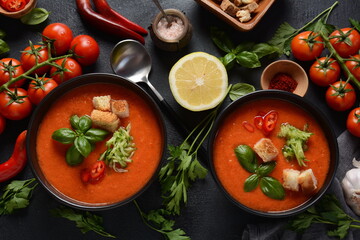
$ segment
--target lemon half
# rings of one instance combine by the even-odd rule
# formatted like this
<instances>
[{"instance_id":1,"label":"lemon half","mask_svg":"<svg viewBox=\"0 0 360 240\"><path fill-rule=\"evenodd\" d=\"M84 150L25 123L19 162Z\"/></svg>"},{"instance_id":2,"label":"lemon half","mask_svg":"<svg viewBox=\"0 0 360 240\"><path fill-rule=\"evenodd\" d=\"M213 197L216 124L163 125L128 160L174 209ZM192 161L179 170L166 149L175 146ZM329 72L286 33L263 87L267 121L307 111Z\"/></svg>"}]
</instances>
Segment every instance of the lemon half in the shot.
<instances>
[{"instance_id":1,"label":"lemon half","mask_svg":"<svg viewBox=\"0 0 360 240\"><path fill-rule=\"evenodd\" d=\"M210 109L215 107L223 100L227 93L228 81L227 71L221 61L216 57L203 52L194 52L183 57L177 62L174 65L170 71L169 76L169 82L170 88L175 99L180 105L189 110L194 111L201 111Z\"/></svg>"}]
</instances>

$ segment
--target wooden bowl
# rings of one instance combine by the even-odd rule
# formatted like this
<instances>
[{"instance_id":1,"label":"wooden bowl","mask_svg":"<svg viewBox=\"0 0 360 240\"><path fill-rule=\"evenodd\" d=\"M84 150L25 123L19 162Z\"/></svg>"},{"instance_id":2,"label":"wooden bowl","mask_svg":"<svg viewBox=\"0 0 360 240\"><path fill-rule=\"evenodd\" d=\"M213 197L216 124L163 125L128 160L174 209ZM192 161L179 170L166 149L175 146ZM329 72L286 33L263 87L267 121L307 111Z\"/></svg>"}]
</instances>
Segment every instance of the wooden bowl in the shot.
<instances>
[{"instance_id":1,"label":"wooden bowl","mask_svg":"<svg viewBox=\"0 0 360 240\"><path fill-rule=\"evenodd\" d=\"M274 2L276 1L274 0L260 0L258 9L253 13L252 14L252 18L250 21L242 23L236 18L223 11L220 7L220 4L216 2L213 0L195 0L195 1L206 9L208 10L227 23L236 29L242 31L248 31L254 28Z\"/></svg>"},{"instance_id":2,"label":"wooden bowl","mask_svg":"<svg viewBox=\"0 0 360 240\"><path fill-rule=\"evenodd\" d=\"M280 73L284 73L290 76L295 80L296 80L298 84L296 88L293 93L298 95L302 97L306 94L308 87L308 79L307 75L305 71L300 65L293 61L287 60L278 60L268 65L264 70L261 76L261 86L263 90L269 89L269 85L271 80L276 74Z\"/></svg>"},{"instance_id":3,"label":"wooden bowl","mask_svg":"<svg viewBox=\"0 0 360 240\"><path fill-rule=\"evenodd\" d=\"M0 6L0 14L1 14L8 17L12 18L16 18L16 19L20 18L30 12L35 6L37 2L37 0L28 0L30 1L26 4L25 8L21 9L20 11L12 12L7 11Z\"/></svg>"}]
</instances>

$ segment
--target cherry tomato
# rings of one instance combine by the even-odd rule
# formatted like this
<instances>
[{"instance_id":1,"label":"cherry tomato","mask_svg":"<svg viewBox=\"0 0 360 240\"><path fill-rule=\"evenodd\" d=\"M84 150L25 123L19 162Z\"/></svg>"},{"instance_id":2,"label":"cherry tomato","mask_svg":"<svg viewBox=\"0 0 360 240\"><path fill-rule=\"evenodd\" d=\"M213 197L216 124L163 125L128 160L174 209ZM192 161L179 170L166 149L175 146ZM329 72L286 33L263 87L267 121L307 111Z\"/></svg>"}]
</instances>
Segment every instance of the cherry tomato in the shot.
<instances>
[{"instance_id":1,"label":"cherry tomato","mask_svg":"<svg viewBox=\"0 0 360 240\"><path fill-rule=\"evenodd\" d=\"M1 114L0 117L0 136L2 134L5 129L6 125L6 120Z\"/></svg>"},{"instance_id":2,"label":"cherry tomato","mask_svg":"<svg viewBox=\"0 0 360 240\"><path fill-rule=\"evenodd\" d=\"M358 107L354 109L349 113L347 120L347 128L349 132L355 136L360 137L360 107Z\"/></svg>"},{"instance_id":3,"label":"cherry tomato","mask_svg":"<svg viewBox=\"0 0 360 240\"><path fill-rule=\"evenodd\" d=\"M13 78L17 77L20 75L24 73L24 71L22 67L20 62L16 59L12 58L4 58L0 60L0 85L4 84L10 80L10 72L12 77ZM10 85L10 87L19 87L23 85L25 81L25 79L21 79L15 83Z\"/></svg>"},{"instance_id":4,"label":"cherry tomato","mask_svg":"<svg viewBox=\"0 0 360 240\"><path fill-rule=\"evenodd\" d=\"M320 56L324 48L323 39L317 34L313 32L309 31L305 31L295 36L291 42L291 49L293 54L296 59L303 61L308 61L313 60Z\"/></svg>"},{"instance_id":5,"label":"cherry tomato","mask_svg":"<svg viewBox=\"0 0 360 240\"><path fill-rule=\"evenodd\" d=\"M334 59L327 57L322 57L318 59L317 59L310 68L309 75L310 75L310 79L317 85L322 86L328 86L333 83L339 80L341 71L340 66Z\"/></svg>"},{"instance_id":6,"label":"cherry tomato","mask_svg":"<svg viewBox=\"0 0 360 240\"><path fill-rule=\"evenodd\" d=\"M21 61L23 70L27 71L36 65L36 57L38 62L38 63L42 63L48 59L48 51L45 45L33 45L32 47L30 46L26 47L22 53L20 61ZM35 70L33 74L43 75L49 71L51 65L47 65Z\"/></svg>"},{"instance_id":7,"label":"cherry tomato","mask_svg":"<svg viewBox=\"0 0 360 240\"><path fill-rule=\"evenodd\" d=\"M19 11L23 9L27 3L25 0L9 0L5 1L1 1L2 3L1 5L6 11L13 12Z\"/></svg>"},{"instance_id":8,"label":"cherry tomato","mask_svg":"<svg viewBox=\"0 0 360 240\"><path fill-rule=\"evenodd\" d=\"M344 111L350 109L354 104L356 100L356 94L353 87L348 83L343 83L345 82L339 81L331 85L326 92L326 101L328 105L329 106L333 109L337 111Z\"/></svg>"},{"instance_id":9,"label":"cherry tomato","mask_svg":"<svg viewBox=\"0 0 360 240\"><path fill-rule=\"evenodd\" d=\"M356 54L360 48L360 36L359 32L354 29L350 28L341 28L343 29L336 30L332 33L331 33L329 37L331 45L332 45L337 52L341 57L348 57L348 56Z\"/></svg>"},{"instance_id":10,"label":"cherry tomato","mask_svg":"<svg viewBox=\"0 0 360 240\"><path fill-rule=\"evenodd\" d=\"M28 94L28 96L30 100L33 104L38 105L45 96L55 88L59 85L52 79L50 78L35 78L37 79L31 81L29 85Z\"/></svg>"},{"instance_id":11,"label":"cherry tomato","mask_svg":"<svg viewBox=\"0 0 360 240\"><path fill-rule=\"evenodd\" d=\"M51 52L56 56L63 55L70 49L70 45L73 38L73 34L71 29L66 25L62 23L52 23L45 28L42 33L44 42L48 39L48 40L52 40L54 41L53 45L54 49L55 50Z\"/></svg>"},{"instance_id":12,"label":"cherry tomato","mask_svg":"<svg viewBox=\"0 0 360 240\"><path fill-rule=\"evenodd\" d=\"M350 71L355 77L356 79L360 81L360 55L358 54L353 56L350 58L355 60L353 61L346 61L345 63L347 67ZM355 61L356 60L358 61Z\"/></svg>"},{"instance_id":13,"label":"cherry tomato","mask_svg":"<svg viewBox=\"0 0 360 240\"><path fill-rule=\"evenodd\" d=\"M30 115L30 114L32 110L32 105L29 99L26 95L27 95L27 91L21 88L10 88L9 91L4 91L0 93L0 114L1 114L6 118L12 120L20 120Z\"/></svg>"},{"instance_id":14,"label":"cherry tomato","mask_svg":"<svg viewBox=\"0 0 360 240\"><path fill-rule=\"evenodd\" d=\"M246 121L243 121L242 124L245 129L249 132L253 133L254 132L254 128L253 125Z\"/></svg>"},{"instance_id":15,"label":"cherry tomato","mask_svg":"<svg viewBox=\"0 0 360 240\"><path fill-rule=\"evenodd\" d=\"M51 67L50 72L51 77L59 84L70 79L80 75L82 74L82 68L79 63L75 60L71 58L68 58L64 59L60 59L54 62L59 66L57 67Z\"/></svg>"},{"instance_id":16,"label":"cherry tomato","mask_svg":"<svg viewBox=\"0 0 360 240\"><path fill-rule=\"evenodd\" d=\"M276 111L272 110L273 111L269 111L263 118L263 129L265 133L265 134L269 134L272 130L273 131L276 125L278 117L278 113Z\"/></svg>"},{"instance_id":17,"label":"cherry tomato","mask_svg":"<svg viewBox=\"0 0 360 240\"><path fill-rule=\"evenodd\" d=\"M100 51L99 46L95 39L94 40L91 36L85 35L79 35L72 40L70 48L75 54L75 59L83 66L87 66L93 64L97 61Z\"/></svg>"}]
</instances>

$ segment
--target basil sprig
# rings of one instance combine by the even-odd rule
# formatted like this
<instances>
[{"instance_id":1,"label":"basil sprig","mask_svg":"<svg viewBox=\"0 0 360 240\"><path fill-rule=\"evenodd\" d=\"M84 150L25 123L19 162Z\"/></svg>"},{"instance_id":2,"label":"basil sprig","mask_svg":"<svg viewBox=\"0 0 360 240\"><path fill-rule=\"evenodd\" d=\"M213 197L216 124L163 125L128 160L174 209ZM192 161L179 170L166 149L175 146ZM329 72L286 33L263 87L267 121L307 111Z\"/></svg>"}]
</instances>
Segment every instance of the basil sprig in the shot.
<instances>
[{"instance_id":1,"label":"basil sprig","mask_svg":"<svg viewBox=\"0 0 360 240\"><path fill-rule=\"evenodd\" d=\"M104 140L108 133L106 130L92 128L92 121L90 117L86 116L78 117L77 115L73 115L70 119L70 123L73 129L67 128L61 128L53 132L52 139L59 142L63 144L74 144L66 151L66 162L71 166L77 165L81 163L91 152L95 147L95 143Z\"/></svg>"},{"instance_id":2,"label":"basil sprig","mask_svg":"<svg viewBox=\"0 0 360 240\"><path fill-rule=\"evenodd\" d=\"M254 174L251 175L245 180L244 187L245 192L253 191L260 183L260 188L265 195L273 199L277 199L279 200L284 199L285 195L285 191L283 187L280 182L276 179L272 177L268 176L274 169L276 165L275 161L264 163L258 165L258 161L255 153L250 146L246 145L240 145L234 149L237 158L242 167L247 171Z\"/></svg>"}]
</instances>

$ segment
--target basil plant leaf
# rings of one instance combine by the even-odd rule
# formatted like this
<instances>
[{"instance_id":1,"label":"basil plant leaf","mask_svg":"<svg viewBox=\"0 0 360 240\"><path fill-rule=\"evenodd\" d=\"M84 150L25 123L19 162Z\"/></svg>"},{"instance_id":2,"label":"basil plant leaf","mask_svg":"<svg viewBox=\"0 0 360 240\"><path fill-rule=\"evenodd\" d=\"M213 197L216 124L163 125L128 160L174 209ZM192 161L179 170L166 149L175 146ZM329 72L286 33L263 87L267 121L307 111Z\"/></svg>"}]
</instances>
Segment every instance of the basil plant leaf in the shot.
<instances>
[{"instance_id":1,"label":"basil plant leaf","mask_svg":"<svg viewBox=\"0 0 360 240\"><path fill-rule=\"evenodd\" d=\"M211 30L211 38L217 47L218 47L223 51L229 54L234 47L234 45L229 36L223 31L216 27L211 27L210 32Z\"/></svg>"},{"instance_id":2,"label":"basil plant leaf","mask_svg":"<svg viewBox=\"0 0 360 240\"><path fill-rule=\"evenodd\" d=\"M93 143L96 142L103 141L105 139L109 132L105 130L99 129L90 128L85 134L85 138L89 141Z\"/></svg>"},{"instance_id":3,"label":"basil plant leaf","mask_svg":"<svg viewBox=\"0 0 360 240\"><path fill-rule=\"evenodd\" d=\"M232 67L233 65L234 60L236 59L236 55L233 53L227 53L225 56L220 58L220 60L226 68L227 69Z\"/></svg>"},{"instance_id":4,"label":"basil plant leaf","mask_svg":"<svg viewBox=\"0 0 360 240\"><path fill-rule=\"evenodd\" d=\"M244 51L240 53L236 56L236 59L237 63L244 67L249 68L256 68L261 66L261 64L257 55L253 52Z\"/></svg>"},{"instance_id":5,"label":"basil plant leaf","mask_svg":"<svg viewBox=\"0 0 360 240\"><path fill-rule=\"evenodd\" d=\"M76 133L72 130L68 128L61 128L53 132L52 137L54 140L59 142L63 144L69 144L73 143L76 137Z\"/></svg>"},{"instance_id":6,"label":"basil plant leaf","mask_svg":"<svg viewBox=\"0 0 360 240\"><path fill-rule=\"evenodd\" d=\"M88 116L84 116L80 117L78 124L78 130L79 130L83 133L84 133L90 129L92 125L92 121L90 117Z\"/></svg>"},{"instance_id":7,"label":"basil plant leaf","mask_svg":"<svg viewBox=\"0 0 360 240\"><path fill-rule=\"evenodd\" d=\"M259 59L263 57L274 53L279 52L279 49L276 47L266 43L261 43L254 45L252 51L253 52L257 55Z\"/></svg>"},{"instance_id":8,"label":"basil plant leaf","mask_svg":"<svg viewBox=\"0 0 360 240\"><path fill-rule=\"evenodd\" d=\"M238 54L239 54L244 51L252 51L254 44L253 42L243 42L236 46L236 47L233 51L233 53Z\"/></svg>"},{"instance_id":9,"label":"basil plant leaf","mask_svg":"<svg viewBox=\"0 0 360 240\"><path fill-rule=\"evenodd\" d=\"M74 144L76 148L83 157L86 157L91 153L92 147L89 141L83 136L80 136L75 139Z\"/></svg>"},{"instance_id":10,"label":"basil plant leaf","mask_svg":"<svg viewBox=\"0 0 360 240\"><path fill-rule=\"evenodd\" d=\"M256 171L258 167L258 162L255 153L250 146L246 145L239 145L239 146L235 148L235 154L239 162L244 169L251 173L256 173Z\"/></svg>"},{"instance_id":11,"label":"basil plant leaf","mask_svg":"<svg viewBox=\"0 0 360 240\"><path fill-rule=\"evenodd\" d=\"M244 187L244 191L247 192L253 191L258 185L260 180L260 179L259 175L255 174L254 174L250 176L245 180Z\"/></svg>"},{"instance_id":12,"label":"basil plant leaf","mask_svg":"<svg viewBox=\"0 0 360 240\"><path fill-rule=\"evenodd\" d=\"M261 164L257 170L257 173L262 177L266 176L271 173L274 169L276 165L276 162L272 161L273 162L269 162Z\"/></svg>"},{"instance_id":13,"label":"basil plant leaf","mask_svg":"<svg viewBox=\"0 0 360 240\"><path fill-rule=\"evenodd\" d=\"M247 94L255 91L255 87L249 84L243 83L235 83L231 88L230 93L229 91L229 96L232 101L234 101L239 98Z\"/></svg>"},{"instance_id":14,"label":"basil plant leaf","mask_svg":"<svg viewBox=\"0 0 360 240\"><path fill-rule=\"evenodd\" d=\"M0 39L0 54L2 54L10 51L10 47L8 45L4 40Z\"/></svg>"},{"instance_id":15,"label":"basil plant leaf","mask_svg":"<svg viewBox=\"0 0 360 240\"><path fill-rule=\"evenodd\" d=\"M29 13L25 15L20 19L23 24L32 25L36 25L41 23L45 21L48 17L50 13L45 9L43 8L33 8Z\"/></svg>"},{"instance_id":16,"label":"basil plant leaf","mask_svg":"<svg viewBox=\"0 0 360 240\"><path fill-rule=\"evenodd\" d=\"M279 181L274 178L270 177L262 177L260 181L260 187L263 193L267 196L273 199L281 200L284 199L285 195L285 191L283 187Z\"/></svg>"},{"instance_id":17,"label":"basil plant leaf","mask_svg":"<svg viewBox=\"0 0 360 240\"><path fill-rule=\"evenodd\" d=\"M72 115L70 118L70 123L73 129L78 130L79 128L79 122L80 118L76 115Z\"/></svg>"},{"instance_id":18,"label":"basil plant leaf","mask_svg":"<svg viewBox=\"0 0 360 240\"><path fill-rule=\"evenodd\" d=\"M82 162L84 158L74 145L73 145L67 150L66 155L66 161L68 165L73 166L78 165Z\"/></svg>"}]
</instances>

